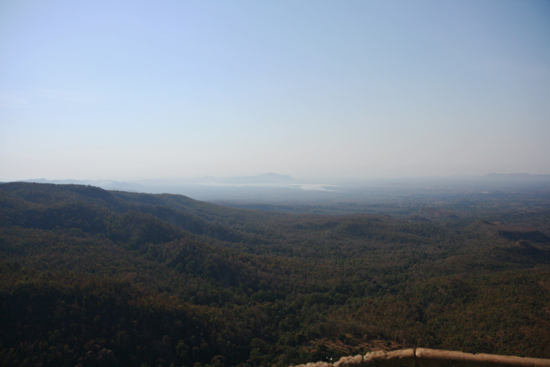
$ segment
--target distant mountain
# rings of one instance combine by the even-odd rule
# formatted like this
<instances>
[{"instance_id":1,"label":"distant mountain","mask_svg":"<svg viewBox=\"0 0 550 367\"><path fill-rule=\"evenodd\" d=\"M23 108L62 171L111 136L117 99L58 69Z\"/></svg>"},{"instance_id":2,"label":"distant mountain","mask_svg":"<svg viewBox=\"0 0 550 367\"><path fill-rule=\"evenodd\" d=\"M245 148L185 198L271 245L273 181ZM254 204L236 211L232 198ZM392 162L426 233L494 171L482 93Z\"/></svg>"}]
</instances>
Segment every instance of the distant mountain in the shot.
<instances>
[{"instance_id":1,"label":"distant mountain","mask_svg":"<svg viewBox=\"0 0 550 367\"><path fill-rule=\"evenodd\" d=\"M273 173L266 173L262 174L253 176L244 176L232 177L224 179L218 179L217 181L221 183L234 184L292 184L296 182L291 176Z\"/></svg>"},{"instance_id":2,"label":"distant mountain","mask_svg":"<svg viewBox=\"0 0 550 367\"><path fill-rule=\"evenodd\" d=\"M43 178L38 179L32 179L24 180L21 182L38 183L45 183L65 185L67 184L86 185L94 186L102 188L108 190L114 190L129 191L133 192L138 191L144 191L142 185L135 183L121 182L113 180L77 180L73 179L57 180L50 180Z\"/></svg>"},{"instance_id":3,"label":"distant mountain","mask_svg":"<svg viewBox=\"0 0 550 367\"><path fill-rule=\"evenodd\" d=\"M113 180L77 180L73 179L57 180L49 180L44 178L23 180L22 182L59 184L69 184L90 185L99 187L109 190L138 191L142 192L153 187L169 187L187 185L219 184L236 185L288 185L297 183L297 181L289 175L285 175L274 173L266 173L252 176L236 176L223 178L210 176L206 177L190 179L154 179L135 182L121 182Z\"/></svg>"},{"instance_id":4,"label":"distant mountain","mask_svg":"<svg viewBox=\"0 0 550 367\"><path fill-rule=\"evenodd\" d=\"M528 174L530 173L510 173L506 174L498 173L492 173L485 176L486 178L497 179L511 179L515 180L520 179L550 179L550 175Z\"/></svg>"}]
</instances>

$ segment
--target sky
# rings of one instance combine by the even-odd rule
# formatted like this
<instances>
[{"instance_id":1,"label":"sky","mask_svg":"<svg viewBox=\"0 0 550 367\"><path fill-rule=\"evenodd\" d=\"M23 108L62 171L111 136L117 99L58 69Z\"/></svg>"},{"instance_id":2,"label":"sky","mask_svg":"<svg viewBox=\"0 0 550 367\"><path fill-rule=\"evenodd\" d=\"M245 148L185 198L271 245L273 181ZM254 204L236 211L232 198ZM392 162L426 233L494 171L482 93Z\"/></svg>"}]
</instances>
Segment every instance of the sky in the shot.
<instances>
[{"instance_id":1,"label":"sky","mask_svg":"<svg viewBox=\"0 0 550 367\"><path fill-rule=\"evenodd\" d=\"M274 172L300 178L393 178L513 173L550 174L550 1L484 0L475 1L285 0L77 1L67 0L1 0L0 5L0 181L31 179L93 179L130 180L211 176L228 177Z\"/></svg>"}]
</instances>

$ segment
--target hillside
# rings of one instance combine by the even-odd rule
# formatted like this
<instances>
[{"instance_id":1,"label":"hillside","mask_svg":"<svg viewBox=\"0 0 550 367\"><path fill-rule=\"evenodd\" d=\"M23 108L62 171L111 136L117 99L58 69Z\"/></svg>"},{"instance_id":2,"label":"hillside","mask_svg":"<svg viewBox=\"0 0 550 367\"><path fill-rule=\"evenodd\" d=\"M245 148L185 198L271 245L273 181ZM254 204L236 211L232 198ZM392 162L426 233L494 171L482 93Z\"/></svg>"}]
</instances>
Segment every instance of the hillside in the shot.
<instances>
[{"instance_id":1,"label":"hillside","mask_svg":"<svg viewBox=\"0 0 550 367\"><path fill-rule=\"evenodd\" d=\"M0 184L0 365L104 366L237 366L288 365L333 358L378 349L421 347L550 358L550 208L535 197L498 207L493 201L435 209L426 205L407 215L367 214L327 215L297 214L233 208L201 202L179 195L156 195L109 191L90 186L25 183Z\"/></svg>"}]
</instances>

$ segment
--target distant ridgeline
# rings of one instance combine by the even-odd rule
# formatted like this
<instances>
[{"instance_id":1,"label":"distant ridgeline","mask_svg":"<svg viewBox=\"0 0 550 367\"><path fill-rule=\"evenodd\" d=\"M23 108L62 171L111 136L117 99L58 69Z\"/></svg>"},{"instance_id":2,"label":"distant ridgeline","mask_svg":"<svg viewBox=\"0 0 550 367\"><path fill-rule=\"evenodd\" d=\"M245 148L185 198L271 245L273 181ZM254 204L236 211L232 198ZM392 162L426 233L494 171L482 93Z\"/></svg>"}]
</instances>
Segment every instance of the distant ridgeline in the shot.
<instances>
[{"instance_id":1,"label":"distant ridgeline","mask_svg":"<svg viewBox=\"0 0 550 367\"><path fill-rule=\"evenodd\" d=\"M550 199L542 190L481 197L462 192L459 199L438 195L437 200L402 196L388 203L394 215L370 213L339 215L341 208L337 202L323 208L323 215L240 209L209 204L178 195L156 195L104 190L93 186L26 183L0 183L0 366L283 366L296 365L309 361L334 361L369 350L392 350L419 347L550 359ZM418 364L427 353L429 349L415 349L413 362ZM370 354L370 363L378 363L391 354ZM375 210L384 210L383 203L377 201Z\"/></svg>"}]
</instances>

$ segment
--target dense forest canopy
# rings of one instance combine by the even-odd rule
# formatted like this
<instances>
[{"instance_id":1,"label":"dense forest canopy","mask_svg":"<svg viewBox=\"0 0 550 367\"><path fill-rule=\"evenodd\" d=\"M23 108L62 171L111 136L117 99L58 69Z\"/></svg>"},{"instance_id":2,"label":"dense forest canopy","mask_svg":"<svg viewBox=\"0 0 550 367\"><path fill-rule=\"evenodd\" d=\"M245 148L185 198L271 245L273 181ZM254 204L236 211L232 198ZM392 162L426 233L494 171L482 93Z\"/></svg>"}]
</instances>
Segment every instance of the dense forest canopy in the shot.
<instances>
[{"instance_id":1,"label":"dense forest canopy","mask_svg":"<svg viewBox=\"0 0 550 367\"><path fill-rule=\"evenodd\" d=\"M0 365L5 366L284 366L380 349L394 349L411 346L550 358L550 189L540 189L481 195L463 192L459 197L413 198L404 205L380 202L349 214L349 203L299 213L291 208L285 212L220 206L177 195L107 191L93 186L20 183L0 184Z\"/></svg>"}]
</instances>

